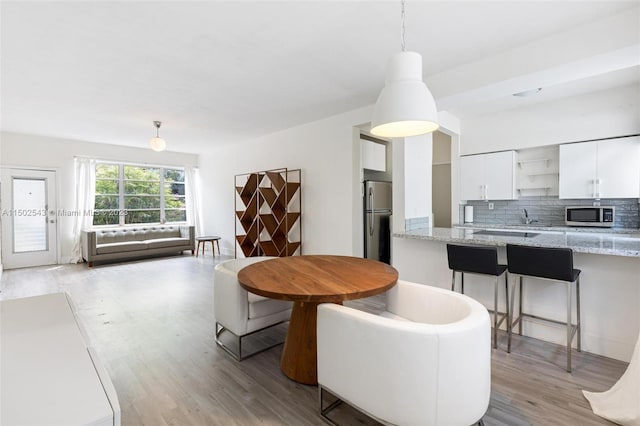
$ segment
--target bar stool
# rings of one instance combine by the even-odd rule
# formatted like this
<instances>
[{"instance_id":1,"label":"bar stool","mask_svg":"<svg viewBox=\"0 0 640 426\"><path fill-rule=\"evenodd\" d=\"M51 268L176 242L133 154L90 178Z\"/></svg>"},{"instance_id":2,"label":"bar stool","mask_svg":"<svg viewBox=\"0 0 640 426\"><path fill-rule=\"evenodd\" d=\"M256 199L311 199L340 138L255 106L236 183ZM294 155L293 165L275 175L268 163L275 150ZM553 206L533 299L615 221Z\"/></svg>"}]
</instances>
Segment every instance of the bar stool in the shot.
<instances>
[{"instance_id":1,"label":"bar stool","mask_svg":"<svg viewBox=\"0 0 640 426\"><path fill-rule=\"evenodd\" d=\"M508 340L508 352L510 352L511 344L511 332L514 326L518 325L519 335L522 335L522 320L528 318L566 326L567 338L567 361L566 370L571 373L571 346L573 337L577 335L577 351L581 352L580 321L580 282L579 278L581 271L573 268L573 253L571 249L565 248L547 248L515 245L507 244L507 256L509 273L517 277L519 285L519 307L518 318L510 320ZM563 322L522 312L523 298L523 277L534 277L540 279L565 282L567 286L567 321ZM576 325L572 324L572 293L571 285L576 282ZM511 295L511 304L510 308L512 315L514 310L515 287Z\"/></svg>"},{"instance_id":2,"label":"bar stool","mask_svg":"<svg viewBox=\"0 0 640 426\"><path fill-rule=\"evenodd\" d=\"M464 246L451 244L447 244L447 249L449 269L452 269L452 277L451 290L455 292L455 272L461 272L461 293L464 293L464 273L468 273L495 277L494 296L494 311L488 310L494 314L494 323L493 332L494 348L497 348L497 331L502 322L506 322L509 329L509 303L508 282L505 274L505 297L506 313L502 313L498 312L498 281L507 269L507 265L498 264L497 253L497 247L473 246Z\"/></svg>"}]
</instances>

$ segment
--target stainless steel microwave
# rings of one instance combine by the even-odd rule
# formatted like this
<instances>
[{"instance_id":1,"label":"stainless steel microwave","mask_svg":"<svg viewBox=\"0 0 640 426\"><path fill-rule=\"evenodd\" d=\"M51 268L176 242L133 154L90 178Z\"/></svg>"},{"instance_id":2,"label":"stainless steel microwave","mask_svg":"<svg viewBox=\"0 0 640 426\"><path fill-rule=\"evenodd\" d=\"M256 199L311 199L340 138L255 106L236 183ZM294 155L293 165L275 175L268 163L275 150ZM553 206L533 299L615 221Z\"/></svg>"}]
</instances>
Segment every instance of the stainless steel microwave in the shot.
<instances>
[{"instance_id":1,"label":"stainless steel microwave","mask_svg":"<svg viewBox=\"0 0 640 426\"><path fill-rule=\"evenodd\" d=\"M615 210L615 206L567 206L565 209L565 221L566 225L573 226L611 227L614 227Z\"/></svg>"}]
</instances>

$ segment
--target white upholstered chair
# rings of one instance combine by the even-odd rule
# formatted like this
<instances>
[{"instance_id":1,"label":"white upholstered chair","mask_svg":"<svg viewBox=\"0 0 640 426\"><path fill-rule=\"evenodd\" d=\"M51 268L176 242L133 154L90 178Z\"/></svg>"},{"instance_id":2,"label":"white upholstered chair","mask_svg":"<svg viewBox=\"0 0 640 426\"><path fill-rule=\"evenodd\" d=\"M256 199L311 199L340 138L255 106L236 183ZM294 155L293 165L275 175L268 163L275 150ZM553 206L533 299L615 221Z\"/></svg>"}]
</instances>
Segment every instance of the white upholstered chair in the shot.
<instances>
[{"instance_id":1,"label":"white upholstered chair","mask_svg":"<svg viewBox=\"0 0 640 426\"><path fill-rule=\"evenodd\" d=\"M292 302L283 301L271 299L250 293L243 289L238 282L237 275L242 268L251 264L269 259L269 256L234 259L220 263L215 267L214 278L214 312L216 324L216 343L223 349L237 360L241 360L275 346L269 346L246 356L242 355L242 339L246 336L261 330L289 320L291 314ZM223 343L220 337L225 330L237 337L238 348L237 353Z\"/></svg>"},{"instance_id":2,"label":"white upholstered chair","mask_svg":"<svg viewBox=\"0 0 640 426\"><path fill-rule=\"evenodd\" d=\"M326 414L342 400L385 424L406 425L469 425L480 422L488 407L490 397L491 377L490 317L485 307L467 296L438 288L399 280L396 286L388 292L387 311L379 316L336 304L323 304L318 307L317 327L319 400L322 417L332 422ZM326 390L340 400L323 409L323 394Z\"/></svg>"}]
</instances>

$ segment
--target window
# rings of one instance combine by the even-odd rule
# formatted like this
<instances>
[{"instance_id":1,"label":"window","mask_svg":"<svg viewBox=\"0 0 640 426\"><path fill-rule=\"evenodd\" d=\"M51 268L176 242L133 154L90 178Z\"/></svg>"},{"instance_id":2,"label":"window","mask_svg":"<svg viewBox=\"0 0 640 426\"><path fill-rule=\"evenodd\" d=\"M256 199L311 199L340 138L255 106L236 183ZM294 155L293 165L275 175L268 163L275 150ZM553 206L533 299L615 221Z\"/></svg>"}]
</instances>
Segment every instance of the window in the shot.
<instances>
[{"instance_id":1,"label":"window","mask_svg":"<svg viewBox=\"0 0 640 426\"><path fill-rule=\"evenodd\" d=\"M185 184L185 170L180 168L169 168L138 165L107 163L96 163L95 204L93 225L121 225L130 224L186 222Z\"/></svg>"}]
</instances>

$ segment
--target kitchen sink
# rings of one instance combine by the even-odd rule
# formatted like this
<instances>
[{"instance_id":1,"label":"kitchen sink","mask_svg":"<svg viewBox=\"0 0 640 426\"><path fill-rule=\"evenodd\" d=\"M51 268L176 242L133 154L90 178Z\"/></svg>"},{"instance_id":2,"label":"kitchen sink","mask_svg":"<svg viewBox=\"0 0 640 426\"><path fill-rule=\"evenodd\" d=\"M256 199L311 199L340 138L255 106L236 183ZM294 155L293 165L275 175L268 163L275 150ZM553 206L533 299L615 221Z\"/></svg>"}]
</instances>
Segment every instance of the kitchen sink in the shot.
<instances>
[{"instance_id":1,"label":"kitchen sink","mask_svg":"<svg viewBox=\"0 0 640 426\"><path fill-rule=\"evenodd\" d=\"M475 230L474 235L482 235L501 236L514 237L525 238L529 238L534 237L540 235L539 233L528 232L516 231L506 231L484 230L476 231Z\"/></svg>"}]
</instances>

